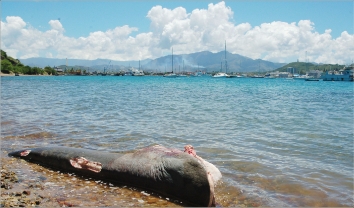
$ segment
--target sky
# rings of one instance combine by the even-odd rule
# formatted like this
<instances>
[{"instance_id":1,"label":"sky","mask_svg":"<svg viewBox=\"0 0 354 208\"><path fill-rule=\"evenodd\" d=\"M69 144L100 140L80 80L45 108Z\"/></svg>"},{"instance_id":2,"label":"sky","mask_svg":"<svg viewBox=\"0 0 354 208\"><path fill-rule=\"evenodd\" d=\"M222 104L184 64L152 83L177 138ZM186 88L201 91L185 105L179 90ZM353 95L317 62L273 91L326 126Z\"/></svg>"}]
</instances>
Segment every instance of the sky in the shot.
<instances>
[{"instance_id":1,"label":"sky","mask_svg":"<svg viewBox=\"0 0 354 208\"><path fill-rule=\"evenodd\" d=\"M116 0L104 1L92 0L88 1L82 0L71 1L37 0L18 1L12 0L1 0L1 49L14 58L21 59L36 57L82 59L107 59L124 61L152 59L171 54L172 47L174 54L186 54L204 51L218 52L224 50L225 41L228 52L256 59L285 63L300 61L339 64L352 64L354 57L354 18L353 13L354 5L353 0L322 1L318 0L307 1L303 0L292 1L284 0L252 1L230 0L223 1L203 0L166 0L162 1L144 0Z\"/></svg>"}]
</instances>

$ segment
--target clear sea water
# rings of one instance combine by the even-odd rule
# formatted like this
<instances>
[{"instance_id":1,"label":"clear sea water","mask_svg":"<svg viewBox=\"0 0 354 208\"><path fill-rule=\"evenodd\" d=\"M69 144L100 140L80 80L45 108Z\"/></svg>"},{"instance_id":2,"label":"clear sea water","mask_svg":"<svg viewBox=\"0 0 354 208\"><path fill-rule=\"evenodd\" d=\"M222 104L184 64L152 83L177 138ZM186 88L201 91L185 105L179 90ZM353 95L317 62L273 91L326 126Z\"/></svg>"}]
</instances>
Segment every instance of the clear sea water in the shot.
<instances>
[{"instance_id":1,"label":"clear sea water","mask_svg":"<svg viewBox=\"0 0 354 208\"><path fill-rule=\"evenodd\" d=\"M282 79L253 79L249 78L217 79L209 77L171 78L149 76L139 77L94 76L21 76L17 77L1 77L1 138L22 137L27 140L2 140L2 149L10 149L14 145L18 148L30 146L62 145L114 152L130 151L155 144L182 149L187 144L193 145L199 155L219 168L223 175L223 184L216 188L217 200L224 201L223 206L236 205L233 201L241 193L261 206L353 206L353 134L354 102L352 82L311 82Z\"/></svg>"}]
</instances>

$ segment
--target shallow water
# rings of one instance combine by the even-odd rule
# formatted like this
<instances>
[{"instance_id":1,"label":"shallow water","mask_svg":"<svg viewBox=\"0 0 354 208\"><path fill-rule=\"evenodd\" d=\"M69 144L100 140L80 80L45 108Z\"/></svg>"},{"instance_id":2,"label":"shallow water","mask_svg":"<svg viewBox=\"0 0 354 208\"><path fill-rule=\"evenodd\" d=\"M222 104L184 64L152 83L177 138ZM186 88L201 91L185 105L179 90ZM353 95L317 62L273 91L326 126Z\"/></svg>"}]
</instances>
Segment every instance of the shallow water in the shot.
<instances>
[{"instance_id":1,"label":"shallow water","mask_svg":"<svg viewBox=\"0 0 354 208\"><path fill-rule=\"evenodd\" d=\"M1 77L1 128L2 150L10 150L33 146L58 145L78 147L115 152L125 152L156 144L182 149L185 144L192 144L200 156L217 166L223 174L223 183L216 188L216 198L222 206L236 206L240 205L253 206L353 206L353 82L322 82L291 81L283 79L214 79L210 77L199 77L168 79L163 77L69 76L31 76L19 77Z\"/></svg>"}]
</instances>

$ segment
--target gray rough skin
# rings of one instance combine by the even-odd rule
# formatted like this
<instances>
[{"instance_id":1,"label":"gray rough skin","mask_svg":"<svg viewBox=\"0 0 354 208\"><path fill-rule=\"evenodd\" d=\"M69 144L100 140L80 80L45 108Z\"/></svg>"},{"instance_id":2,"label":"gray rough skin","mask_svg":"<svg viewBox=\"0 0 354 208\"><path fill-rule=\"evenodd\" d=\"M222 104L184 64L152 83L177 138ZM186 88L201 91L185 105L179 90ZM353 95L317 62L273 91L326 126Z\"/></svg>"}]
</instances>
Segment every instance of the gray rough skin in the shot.
<instances>
[{"instance_id":1,"label":"gray rough skin","mask_svg":"<svg viewBox=\"0 0 354 208\"><path fill-rule=\"evenodd\" d=\"M210 186L212 186L208 181L207 171L198 161L195 157L176 149L171 149L156 145L138 150L133 153L122 154L114 153L109 153L93 150L65 147L46 147L21 150L9 153L9 156L18 157L32 162L36 162L42 165L69 172L74 172L77 174L101 179L107 181L117 182L153 191L162 195L172 197L192 206L215 206L214 197ZM84 168L80 169L73 166L69 160L82 157L88 160L102 164L102 168L98 173ZM31 150L27 156L20 156L26 150Z\"/></svg>"}]
</instances>

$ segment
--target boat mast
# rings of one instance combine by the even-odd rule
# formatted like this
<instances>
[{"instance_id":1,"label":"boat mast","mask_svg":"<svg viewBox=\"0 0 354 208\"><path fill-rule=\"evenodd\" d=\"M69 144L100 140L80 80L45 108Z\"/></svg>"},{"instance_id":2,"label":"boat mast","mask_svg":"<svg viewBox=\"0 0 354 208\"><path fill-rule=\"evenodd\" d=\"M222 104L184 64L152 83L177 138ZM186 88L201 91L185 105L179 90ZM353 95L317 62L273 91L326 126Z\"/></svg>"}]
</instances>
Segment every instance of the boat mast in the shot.
<instances>
[{"instance_id":1,"label":"boat mast","mask_svg":"<svg viewBox=\"0 0 354 208\"><path fill-rule=\"evenodd\" d=\"M226 53L226 39L225 41L225 73L227 73L227 66Z\"/></svg>"},{"instance_id":2,"label":"boat mast","mask_svg":"<svg viewBox=\"0 0 354 208\"><path fill-rule=\"evenodd\" d=\"M307 50L306 52L306 56L305 60L306 58L305 62L306 60L305 66L306 64L306 70L305 74L307 74Z\"/></svg>"},{"instance_id":3,"label":"boat mast","mask_svg":"<svg viewBox=\"0 0 354 208\"><path fill-rule=\"evenodd\" d=\"M258 73L260 73L260 58L259 61L259 68Z\"/></svg>"}]
</instances>

